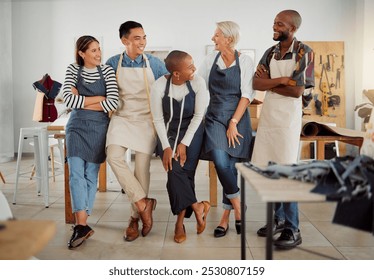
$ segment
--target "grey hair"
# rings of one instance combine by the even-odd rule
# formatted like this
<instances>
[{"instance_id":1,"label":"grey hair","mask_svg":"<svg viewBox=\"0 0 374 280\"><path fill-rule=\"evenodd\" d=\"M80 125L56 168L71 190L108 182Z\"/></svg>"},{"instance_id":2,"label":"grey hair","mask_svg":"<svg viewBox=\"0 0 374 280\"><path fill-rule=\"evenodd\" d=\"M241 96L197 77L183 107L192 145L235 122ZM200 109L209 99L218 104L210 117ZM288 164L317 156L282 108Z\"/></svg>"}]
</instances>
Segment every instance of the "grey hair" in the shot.
<instances>
[{"instance_id":1,"label":"grey hair","mask_svg":"<svg viewBox=\"0 0 374 280\"><path fill-rule=\"evenodd\" d=\"M235 47L239 41L240 37L240 28L238 24L232 21L223 21L221 22L217 22L216 24L223 34L225 38L227 38L231 37L232 39L232 41L230 45L231 47Z\"/></svg>"}]
</instances>

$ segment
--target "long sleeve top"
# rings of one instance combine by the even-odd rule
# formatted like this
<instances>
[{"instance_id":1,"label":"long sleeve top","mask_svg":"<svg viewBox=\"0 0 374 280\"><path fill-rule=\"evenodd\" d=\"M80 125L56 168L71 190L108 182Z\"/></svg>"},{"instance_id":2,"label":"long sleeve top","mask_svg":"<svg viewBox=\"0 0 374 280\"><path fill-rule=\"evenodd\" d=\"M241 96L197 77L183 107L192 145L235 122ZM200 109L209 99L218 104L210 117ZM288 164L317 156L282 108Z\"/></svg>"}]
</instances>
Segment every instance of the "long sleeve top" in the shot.
<instances>
[{"instance_id":1,"label":"long sleeve top","mask_svg":"<svg viewBox=\"0 0 374 280\"><path fill-rule=\"evenodd\" d=\"M252 86L252 81L254 73L254 63L250 57L244 53L239 56L239 63L241 74L241 89L242 97L248 98L251 102L255 96L255 92ZM203 77L207 84L209 90L209 78L211 69L213 65L215 59L218 53L217 52L213 52L207 56L204 61L201 65L198 70L198 74ZM225 69L227 68L221 56L217 59L217 64L220 69ZM234 61L230 67L236 65L236 61Z\"/></svg>"},{"instance_id":2,"label":"long sleeve top","mask_svg":"<svg viewBox=\"0 0 374 280\"><path fill-rule=\"evenodd\" d=\"M148 54L146 54L147 57L151 68L155 78L155 80L164 75L168 74L168 72L166 68L164 63L158 58L152 55ZM124 52L124 54L122 62L121 67L128 67L139 68L144 66L144 62L143 55L140 55L133 60ZM116 73L116 71L120 58L120 54L116 54L118 55L113 56L107 60L106 64L112 66Z\"/></svg>"},{"instance_id":3,"label":"long sleeve top","mask_svg":"<svg viewBox=\"0 0 374 280\"><path fill-rule=\"evenodd\" d=\"M195 75L194 79L190 81L192 89L195 91L195 100L194 115L181 142L185 145L189 146L195 133L199 126L205 114L209 97L205 82L199 75ZM162 145L163 150L170 146L167 135L162 106L162 100L164 96L167 79L163 76L154 83L151 89L151 111L153 116L153 120L157 133ZM180 102L189 92L188 88L186 84L178 85L171 84L169 95L177 101Z\"/></svg>"},{"instance_id":4,"label":"long sleeve top","mask_svg":"<svg viewBox=\"0 0 374 280\"><path fill-rule=\"evenodd\" d=\"M65 81L63 87L63 98L65 105L69 108L80 109L84 109L84 102L86 97L81 95L74 95L71 90L71 87L76 87L78 76L79 65L74 63L69 65L66 71ZM118 105L118 99L119 97L118 88L115 75L113 68L107 65L100 65L106 84L106 99L100 103L105 113L112 111L116 109ZM92 83L99 79L100 79L100 74L97 68L93 68L91 69L83 67L81 74L83 79L88 83Z\"/></svg>"}]
</instances>

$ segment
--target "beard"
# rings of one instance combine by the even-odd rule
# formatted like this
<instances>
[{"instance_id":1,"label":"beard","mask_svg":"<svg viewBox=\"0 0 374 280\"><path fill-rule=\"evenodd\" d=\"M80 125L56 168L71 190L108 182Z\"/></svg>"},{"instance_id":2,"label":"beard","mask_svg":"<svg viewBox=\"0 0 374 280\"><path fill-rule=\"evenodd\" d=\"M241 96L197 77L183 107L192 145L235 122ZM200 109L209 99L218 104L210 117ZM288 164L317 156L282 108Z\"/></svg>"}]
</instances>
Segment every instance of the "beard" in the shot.
<instances>
[{"instance_id":1,"label":"beard","mask_svg":"<svg viewBox=\"0 0 374 280\"><path fill-rule=\"evenodd\" d=\"M281 42L287 40L289 37L289 33L287 32L281 32L283 33L279 33L278 37L272 39L275 41L279 41Z\"/></svg>"}]
</instances>

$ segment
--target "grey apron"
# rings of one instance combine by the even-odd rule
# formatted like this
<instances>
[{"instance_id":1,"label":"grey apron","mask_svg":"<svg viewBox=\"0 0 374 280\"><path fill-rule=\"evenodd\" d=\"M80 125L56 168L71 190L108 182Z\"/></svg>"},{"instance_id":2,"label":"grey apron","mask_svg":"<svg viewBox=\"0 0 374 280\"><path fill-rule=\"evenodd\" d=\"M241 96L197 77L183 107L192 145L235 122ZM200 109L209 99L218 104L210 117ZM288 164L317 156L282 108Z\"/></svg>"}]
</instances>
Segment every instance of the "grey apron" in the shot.
<instances>
[{"instance_id":1,"label":"grey apron","mask_svg":"<svg viewBox=\"0 0 374 280\"><path fill-rule=\"evenodd\" d=\"M97 163L101 163L105 161L105 149L106 135L109 122L108 114L102 111L96 111L81 109L74 109L72 112L66 127L66 137L67 157L79 157L88 162ZM100 79L90 84L85 82L81 75L82 68L81 66L78 72L78 80L76 86L80 96L106 96L106 85L100 66L97 67L100 75Z\"/></svg>"},{"instance_id":2,"label":"grey apron","mask_svg":"<svg viewBox=\"0 0 374 280\"><path fill-rule=\"evenodd\" d=\"M249 158L251 138L251 125L248 111L246 111L237 125L238 132L243 135L243 139L239 137L240 144L235 147L229 147L226 134L230 120L235 112L239 102L242 96L240 86L241 85L239 59L238 52L235 51L236 65L225 69L218 69L217 61L221 53L218 53L212 66L209 78L209 84L210 100L205 119L205 124L204 145L201 157L203 159L212 160L208 153L213 150L223 150L231 156L236 158L247 159Z\"/></svg>"}]
</instances>

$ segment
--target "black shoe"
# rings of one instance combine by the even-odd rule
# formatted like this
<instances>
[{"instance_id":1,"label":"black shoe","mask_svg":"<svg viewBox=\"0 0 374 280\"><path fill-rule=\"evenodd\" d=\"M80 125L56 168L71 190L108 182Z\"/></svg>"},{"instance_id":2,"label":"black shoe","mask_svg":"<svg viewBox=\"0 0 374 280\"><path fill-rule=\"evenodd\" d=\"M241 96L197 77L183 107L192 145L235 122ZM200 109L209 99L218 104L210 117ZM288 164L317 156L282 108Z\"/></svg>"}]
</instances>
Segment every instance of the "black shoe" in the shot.
<instances>
[{"instance_id":1,"label":"black shoe","mask_svg":"<svg viewBox=\"0 0 374 280\"><path fill-rule=\"evenodd\" d=\"M221 237L225 236L229 228L229 226L228 224L226 229L221 226L217 226L214 231L214 237L218 238Z\"/></svg>"},{"instance_id":2,"label":"black shoe","mask_svg":"<svg viewBox=\"0 0 374 280\"><path fill-rule=\"evenodd\" d=\"M275 246L280 249L291 249L302 243L302 240L300 230L294 231L290 229L286 228L282 231L282 232L278 239L274 241L274 246Z\"/></svg>"},{"instance_id":3,"label":"black shoe","mask_svg":"<svg viewBox=\"0 0 374 280\"><path fill-rule=\"evenodd\" d=\"M87 239L92 235L94 234L94 232L87 224L86 226L80 225L76 225L75 227L74 225L73 231L74 231L69 242L68 243L68 247L69 249L73 249L78 247Z\"/></svg>"},{"instance_id":4,"label":"black shoe","mask_svg":"<svg viewBox=\"0 0 374 280\"><path fill-rule=\"evenodd\" d=\"M275 220L273 226L273 235L274 235L283 231L284 227L284 221L281 221ZM267 235L267 225L265 225L257 231L257 235L262 237L266 237Z\"/></svg>"},{"instance_id":5,"label":"black shoe","mask_svg":"<svg viewBox=\"0 0 374 280\"><path fill-rule=\"evenodd\" d=\"M241 234L241 220L235 220L235 226L237 234Z\"/></svg>"}]
</instances>

